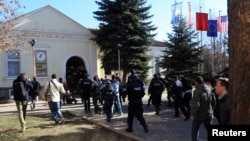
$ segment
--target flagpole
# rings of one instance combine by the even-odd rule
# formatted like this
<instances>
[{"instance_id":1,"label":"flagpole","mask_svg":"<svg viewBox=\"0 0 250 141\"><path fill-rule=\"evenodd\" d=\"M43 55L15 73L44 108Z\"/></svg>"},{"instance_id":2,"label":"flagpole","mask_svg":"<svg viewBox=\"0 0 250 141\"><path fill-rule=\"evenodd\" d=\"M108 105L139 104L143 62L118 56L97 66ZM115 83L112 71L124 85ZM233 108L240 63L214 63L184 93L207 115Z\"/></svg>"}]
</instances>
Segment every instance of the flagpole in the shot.
<instances>
[{"instance_id":1,"label":"flagpole","mask_svg":"<svg viewBox=\"0 0 250 141\"><path fill-rule=\"evenodd\" d=\"M211 49L212 57L211 55L212 63L211 62L212 67L211 65L212 70L212 74L213 76L214 68L214 47L213 38L215 38L211 36L211 40L210 38L211 44ZM211 13L212 9L209 9L209 17L211 20Z\"/></svg>"},{"instance_id":2,"label":"flagpole","mask_svg":"<svg viewBox=\"0 0 250 141\"><path fill-rule=\"evenodd\" d=\"M200 34L201 42L201 48L202 46L202 30L200 30ZM200 67L200 71L203 71L203 63L201 63ZM201 8L202 8L200 5L200 11L201 13ZM203 55L201 56L202 58L201 59L203 60Z\"/></svg>"},{"instance_id":3,"label":"flagpole","mask_svg":"<svg viewBox=\"0 0 250 141\"><path fill-rule=\"evenodd\" d=\"M223 58L219 57L219 52L221 52L222 44L221 33L220 31L219 41L219 47L217 51L217 56L219 61L218 64L218 70L219 70L221 66L222 59ZM221 13L220 15L221 11L222 10L219 10L219 14L220 24L220 29L221 31Z\"/></svg>"},{"instance_id":4,"label":"flagpole","mask_svg":"<svg viewBox=\"0 0 250 141\"><path fill-rule=\"evenodd\" d=\"M202 46L202 30L200 31L201 41L201 48ZM202 8L200 5L200 11L201 13L201 8Z\"/></svg>"},{"instance_id":5,"label":"flagpole","mask_svg":"<svg viewBox=\"0 0 250 141\"><path fill-rule=\"evenodd\" d=\"M188 12L189 16L188 19L189 17L188 21L188 25L190 28L192 24L191 20L192 22L191 15L191 5L189 1L188 3Z\"/></svg>"}]
</instances>

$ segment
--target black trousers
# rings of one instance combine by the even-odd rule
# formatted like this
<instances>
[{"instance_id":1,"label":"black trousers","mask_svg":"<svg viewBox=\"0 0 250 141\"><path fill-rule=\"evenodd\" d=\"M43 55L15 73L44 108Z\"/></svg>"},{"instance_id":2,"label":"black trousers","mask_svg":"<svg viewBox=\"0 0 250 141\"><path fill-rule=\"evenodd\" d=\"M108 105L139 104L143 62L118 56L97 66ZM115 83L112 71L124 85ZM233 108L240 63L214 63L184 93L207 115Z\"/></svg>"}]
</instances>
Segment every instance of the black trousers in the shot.
<instances>
[{"instance_id":1,"label":"black trousers","mask_svg":"<svg viewBox=\"0 0 250 141\"><path fill-rule=\"evenodd\" d=\"M183 98L183 104L189 114L191 110L190 102L192 97L192 93L191 92L189 93L185 93L184 97Z\"/></svg>"},{"instance_id":2,"label":"black trousers","mask_svg":"<svg viewBox=\"0 0 250 141\"><path fill-rule=\"evenodd\" d=\"M183 104L183 98L180 96L176 96L174 100L175 115L175 116L179 116L179 108L187 119L188 116L189 118L189 114L185 108Z\"/></svg>"},{"instance_id":3,"label":"black trousers","mask_svg":"<svg viewBox=\"0 0 250 141\"><path fill-rule=\"evenodd\" d=\"M152 95L152 103L155 107L156 113L159 113L160 108L161 104L161 99L162 93L154 93L150 94Z\"/></svg>"},{"instance_id":4,"label":"black trousers","mask_svg":"<svg viewBox=\"0 0 250 141\"><path fill-rule=\"evenodd\" d=\"M142 101L135 101L131 102L131 100L128 104L128 115L127 120L128 128L132 129L133 125L133 118L136 117L140 123L141 125L145 125L146 123L146 122L143 116L143 106L142 108L143 104Z\"/></svg>"}]
</instances>

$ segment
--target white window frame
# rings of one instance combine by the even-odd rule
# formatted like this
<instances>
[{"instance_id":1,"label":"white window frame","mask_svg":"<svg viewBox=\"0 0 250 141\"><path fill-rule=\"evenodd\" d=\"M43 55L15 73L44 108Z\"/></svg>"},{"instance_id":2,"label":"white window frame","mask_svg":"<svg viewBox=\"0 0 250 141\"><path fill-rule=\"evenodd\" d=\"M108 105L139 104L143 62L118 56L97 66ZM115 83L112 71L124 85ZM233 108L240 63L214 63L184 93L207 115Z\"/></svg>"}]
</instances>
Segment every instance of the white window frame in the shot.
<instances>
[{"instance_id":1,"label":"white window frame","mask_svg":"<svg viewBox=\"0 0 250 141\"><path fill-rule=\"evenodd\" d=\"M20 74L20 71L21 67L20 69L21 65L20 66L21 63L21 58L20 60L21 56L20 53L15 53L17 54L11 53L7 53L6 56L6 76L9 77L15 77ZM10 72L9 74L10 69L9 62L17 62L18 64L17 63L18 67L18 70L14 70L12 71L17 71L17 73L12 75L11 74ZM17 55L20 57L16 58L9 58L9 55Z\"/></svg>"}]
</instances>

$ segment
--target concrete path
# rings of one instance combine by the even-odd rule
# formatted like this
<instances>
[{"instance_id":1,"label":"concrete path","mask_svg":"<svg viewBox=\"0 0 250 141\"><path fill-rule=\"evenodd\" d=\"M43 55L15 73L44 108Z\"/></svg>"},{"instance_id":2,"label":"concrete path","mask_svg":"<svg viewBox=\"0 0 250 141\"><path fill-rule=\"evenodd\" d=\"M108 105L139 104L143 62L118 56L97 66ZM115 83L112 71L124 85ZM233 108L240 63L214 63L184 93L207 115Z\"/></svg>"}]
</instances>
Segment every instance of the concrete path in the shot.
<instances>
[{"instance_id":1,"label":"concrete path","mask_svg":"<svg viewBox=\"0 0 250 141\"><path fill-rule=\"evenodd\" d=\"M62 111L68 111L75 115L83 118L91 122L128 137L132 140L149 141L191 141L191 126L192 122L191 120L185 121L183 115L179 118L174 118L174 109L171 107L167 107L166 103L166 99L167 95L163 94L162 99L163 103L162 103L160 115L155 115L155 111L153 105L147 106L147 102L148 96L144 96L143 100L144 102L144 116L146 120L149 127L149 132L146 134L136 118L134 118L134 123L133 127L134 131L133 133L128 133L124 131L127 127L126 121L127 115L127 102L123 103L123 107L124 113L123 115L119 116L115 113L110 123L106 122L106 118L105 114L94 114L92 109L91 113L85 114L83 105L79 99L77 104L67 104L62 106ZM7 104L0 104L0 115L7 114L17 114L15 104L16 103L12 102ZM38 112L49 112L47 103L44 101L38 101L36 105L36 109L33 111L31 111L29 106L28 109L27 114ZM203 124L200 128L200 141L206 141L206 134ZM93 105L92 108L93 110Z\"/></svg>"}]
</instances>

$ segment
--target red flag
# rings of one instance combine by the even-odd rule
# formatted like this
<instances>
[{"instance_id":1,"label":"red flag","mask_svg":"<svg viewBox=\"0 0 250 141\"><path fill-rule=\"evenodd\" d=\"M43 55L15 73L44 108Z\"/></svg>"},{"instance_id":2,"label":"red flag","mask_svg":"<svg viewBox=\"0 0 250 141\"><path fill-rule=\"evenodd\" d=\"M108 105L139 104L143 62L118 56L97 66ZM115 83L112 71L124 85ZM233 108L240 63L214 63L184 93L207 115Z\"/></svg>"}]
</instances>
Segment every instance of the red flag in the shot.
<instances>
[{"instance_id":1,"label":"red flag","mask_svg":"<svg viewBox=\"0 0 250 141\"><path fill-rule=\"evenodd\" d=\"M190 28L192 24L191 17L191 5L189 3L188 8L188 25Z\"/></svg>"},{"instance_id":2,"label":"red flag","mask_svg":"<svg viewBox=\"0 0 250 141\"><path fill-rule=\"evenodd\" d=\"M196 30L207 31L208 27L208 13L196 13Z\"/></svg>"}]
</instances>

